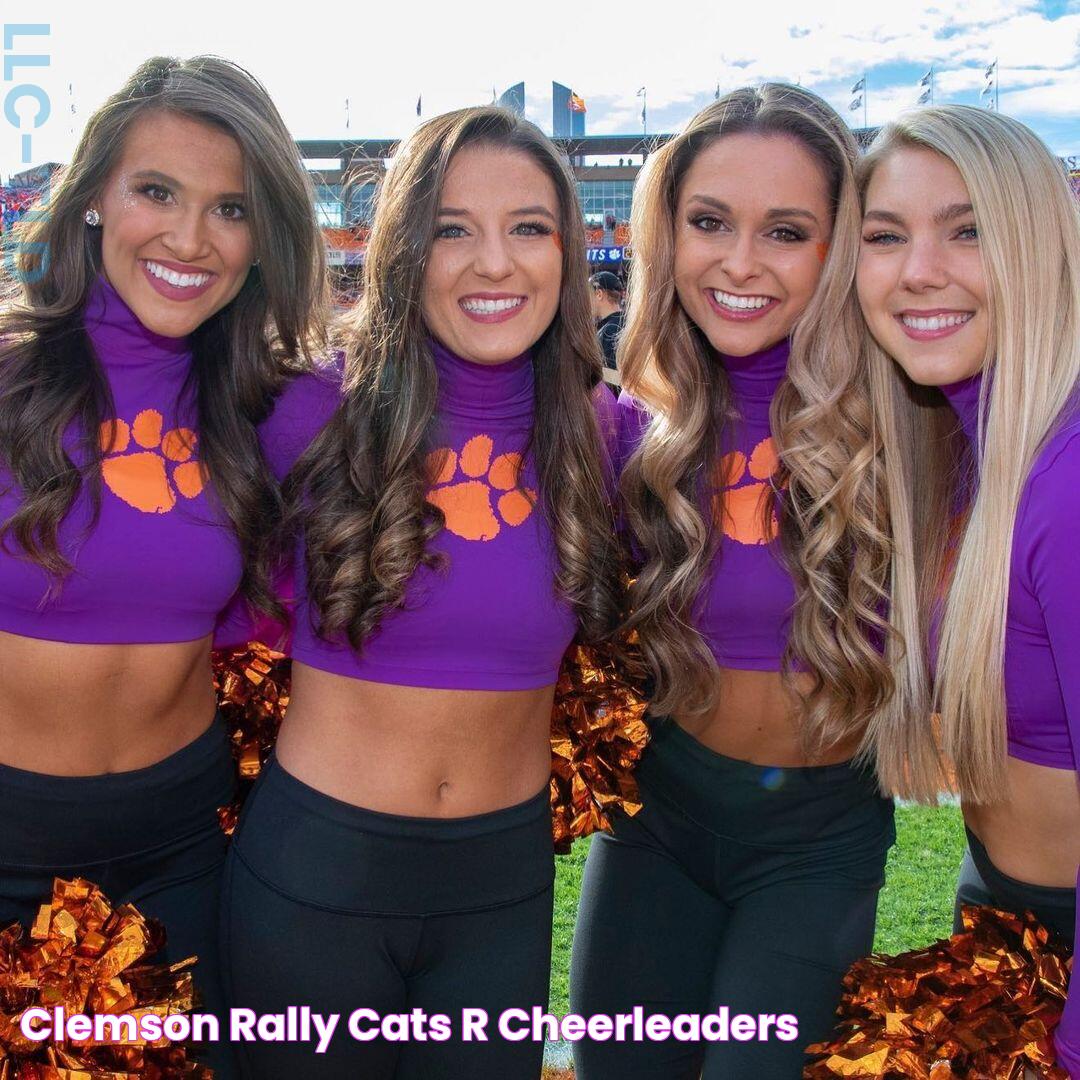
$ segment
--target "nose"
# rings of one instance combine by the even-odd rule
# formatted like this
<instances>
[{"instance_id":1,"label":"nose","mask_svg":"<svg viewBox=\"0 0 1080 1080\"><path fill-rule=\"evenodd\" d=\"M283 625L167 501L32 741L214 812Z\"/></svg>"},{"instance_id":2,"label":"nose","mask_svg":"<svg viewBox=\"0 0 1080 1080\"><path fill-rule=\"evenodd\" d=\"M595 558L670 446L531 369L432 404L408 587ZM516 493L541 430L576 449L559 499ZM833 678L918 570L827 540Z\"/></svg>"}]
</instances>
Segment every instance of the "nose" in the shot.
<instances>
[{"instance_id":1,"label":"nose","mask_svg":"<svg viewBox=\"0 0 1080 1080\"><path fill-rule=\"evenodd\" d=\"M495 231L481 237L475 250L474 269L478 275L493 281L502 281L514 272L514 261L508 245L508 238Z\"/></svg>"},{"instance_id":2,"label":"nose","mask_svg":"<svg viewBox=\"0 0 1080 1080\"><path fill-rule=\"evenodd\" d=\"M207 253L208 244L204 216L197 207L191 207L179 211L170 223L170 227L162 237L165 246L182 262L194 262Z\"/></svg>"},{"instance_id":3,"label":"nose","mask_svg":"<svg viewBox=\"0 0 1080 1080\"><path fill-rule=\"evenodd\" d=\"M931 239L921 240L913 237L907 244L900 275L900 285L909 291L916 292L944 288L948 283L948 278L943 251L939 243Z\"/></svg>"},{"instance_id":4,"label":"nose","mask_svg":"<svg viewBox=\"0 0 1080 1080\"><path fill-rule=\"evenodd\" d=\"M734 285L743 285L760 275L760 262L757 256L754 235L748 231L734 236L726 249L722 263L722 268Z\"/></svg>"}]
</instances>

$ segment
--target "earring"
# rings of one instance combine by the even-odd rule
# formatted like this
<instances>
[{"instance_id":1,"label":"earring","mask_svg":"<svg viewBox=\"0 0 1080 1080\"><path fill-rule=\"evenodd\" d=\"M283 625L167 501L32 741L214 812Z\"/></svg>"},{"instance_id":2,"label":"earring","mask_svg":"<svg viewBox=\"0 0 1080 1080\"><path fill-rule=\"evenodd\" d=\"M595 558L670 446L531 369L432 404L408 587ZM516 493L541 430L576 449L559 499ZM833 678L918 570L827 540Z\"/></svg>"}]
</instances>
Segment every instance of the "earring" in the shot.
<instances>
[{"instance_id":1,"label":"earring","mask_svg":"<svg viewBox=\"0 0 1080 1080\"><path fill-rule=\"evenodd\" d=\"M96 227L100 225L101 218L99 213L96 209L90 208L85 212L84 217L86 224L92 227Z\"/></svg>"},{"instance_id":2,"label":"earring","mask_svg":"<svg viewBox=\"0 0 1080 1080\"><path fill-rule=\"evenodd\" d=\"M258 267L260 264L261 259L257 258L251 263L252 268L253 267Z\"/></svg>"}]
</instances>

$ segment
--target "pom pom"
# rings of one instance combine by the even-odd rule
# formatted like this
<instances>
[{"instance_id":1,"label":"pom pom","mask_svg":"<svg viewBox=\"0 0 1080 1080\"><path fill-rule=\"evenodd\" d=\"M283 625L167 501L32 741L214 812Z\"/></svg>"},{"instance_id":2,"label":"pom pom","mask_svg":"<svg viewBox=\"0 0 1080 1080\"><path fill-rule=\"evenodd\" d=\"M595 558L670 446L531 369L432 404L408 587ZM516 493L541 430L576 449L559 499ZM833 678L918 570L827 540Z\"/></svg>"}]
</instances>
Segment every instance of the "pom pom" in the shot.
<instances>
[{"instance_id":1,"label":"pom pom","mask_svg":"<svg viewBox=\"0 0 1080 1080\"><path fill-rule=\"evenodd\" d=\"M804 1070L804 1080L830 1080L835 1077L934 1080L1069 1080L1066 1072L1054 1065L1053 1032L1061 1018L1071 964L1070 945L1055 937L1028 912L1023 917L986 907L963 907L964 932L925 948L891 957L875 955L855 962L844 979L845 990L838 1013L840 1018L833 1040L807 1048L814 1059Z\"/></svg>"}]
</instances>

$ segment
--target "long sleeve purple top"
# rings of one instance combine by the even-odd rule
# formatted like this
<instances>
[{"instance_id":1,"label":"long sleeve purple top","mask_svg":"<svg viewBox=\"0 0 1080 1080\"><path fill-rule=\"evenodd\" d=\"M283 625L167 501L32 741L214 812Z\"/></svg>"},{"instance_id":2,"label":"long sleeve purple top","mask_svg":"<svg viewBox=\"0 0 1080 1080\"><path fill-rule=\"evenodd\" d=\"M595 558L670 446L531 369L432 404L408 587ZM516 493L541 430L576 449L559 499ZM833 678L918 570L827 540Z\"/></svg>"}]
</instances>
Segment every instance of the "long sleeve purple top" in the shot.
<instances>
[{"instance_id":1,"label":"long sleeve purple top","mask_svg":"<svg viewBox=\"0 0 1080 1080\"><path fill-rule=\"evenodd\" d=\"M192 355L187 339L165 338L146 329L103 277L93 284L83 316L84 326L107 379L116 409L97 434L106 453L102 465L100 515L94 523L90 493L82 489L59 529L59 548L75 568L52 593L47 573L25 556L10 537L0 555L0 630L29 637L72 643L155 643L197 640L212 632L215 619L237 589L241 578L241 554L233 529L199 463L199 425L191 375ZM0 516L7 521L24 499L5 462L0 467ZM80 431L74 422L62 436L67 453L80 465Z\"/></svg>"},{"instance_id":2,"label":"long sleeve purple top","mask_svg":"<svg viewBox=\"0 0 1080 1080\"><path fill-rule=\"evenodd\" d=\"M702 497L707 502L714 528L721 532L720 542L693 612L694 622L720 667L748 670L777 671L781 669L795 596L793 582L781 562L775 541L777 525L772 504L771 478L779 465L769 421L771 400L785 376L790 349L787 339L767 349L744 357L718 356L731 385L735 415L726 427L722 458L703 486ZM639 443L650 418L640 404L625 392L620 396L620 461L623 465Z\"/></svg>"},{"instance_id":3,"label":"long sleeve purple top","mask_svg":"<svg viewBox=\"0 0 1080 1080\"><path fill-rule=\"evenodd\" d=\"M343 640L326 641L316 633L304 586L304 558L298 553L295 628L292 654L297 661L341 675L381 683L451 689L520 690L554 684L562 657L577 629L575 614L556 589L558 562L553 537L538 499L535 467L526 447L533 424L533 365L530 353L498 365L477 364L461 358L434 341L433 352L439 379L434 448L428 458L429 500L443 511L447 525L428 545L448 558L445 570L419 565L409 580L401 607L389 612L358 654ZM324 377L306 375L289 385L262 431L265 453L278 476L286 474L341 400L337 389ZM614 434L614 400L603 386L595 396L602 432Z\"/></svg>"},{"instance_id":4,"label":"long sleeve purple top","mask_svg":"<svg viewBox=\"0 0 1080 1080\"><path fill-rule=\"evenodd\" d=\"M1080 532L1080 409L1063 422L1034 462L1019 504L1014 528L1007 608L1004 671L1009 755L1042 766L1076 771L1080 744L1080 563L1075 549ZM1057 1036L1058 1061L1075 1078L1080 1078L1080 994L1070 994ZM981 375L942 388L973 444L977 439Z\"/></svg>"}]
</instances>

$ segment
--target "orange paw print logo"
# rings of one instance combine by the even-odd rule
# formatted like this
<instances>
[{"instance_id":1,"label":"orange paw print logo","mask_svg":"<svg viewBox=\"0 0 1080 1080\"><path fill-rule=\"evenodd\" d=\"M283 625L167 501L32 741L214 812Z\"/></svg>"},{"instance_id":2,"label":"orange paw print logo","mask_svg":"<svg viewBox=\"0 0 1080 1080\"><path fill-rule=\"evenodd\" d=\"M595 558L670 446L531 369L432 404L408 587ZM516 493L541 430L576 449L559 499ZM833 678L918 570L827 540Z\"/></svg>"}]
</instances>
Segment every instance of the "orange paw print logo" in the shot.
<instances>
[{"instance_id":1,"label":"orange paw print logo","mask_svg":"<svg viewBox=\"0 0 1080 1080\"><path fill-rule=\"evenodd\" d=\"M721 525L724 536L744 545L761 545L773 540L777 534L778 524L775 512L767 510L771 487L768 481L776 471L779 461L772 437L767 437L756 445L748 458L742 451L733 451L722 458L717 469L718 489L712 498L715 518Z\"/></svg>"},{"instance_id":2,"label":"orange paw print logo","mask_svg":"<svg viewBox=\"0 0 1080 1080\"><path fill-rule=\"evenodd\" d=\"M204 479L200 463L193 459L197 438L196 432L186 428L175 428L163 433L163 416L155 410L147 409L138 413L131 424L119 419L102 423L100 437L104 458L102 464L103 477L108 489L133 508L146 513L168 513L177 503L177 492L187 498L195 498L204 488Z\"/></svg>"},{"instance_id":3,"label":"orange paw print logo","mask_svg":"<svg viewBox=\"0 0 1080 1080\"><path fill-rule=\"evenodd\" d=\"M427 464L432 486L426 496L427 500L443 511L447 530L466 540L487 541L495 538L504 526L519 526L532 514L536 493L530 489L524 492L516 487L522 464L521 454L505 453L492 459L494 443L490 436L479 434L469 439L458 453L446 447L428 454ZM492 496L497 496L493 507Z\"/></svg>"}]
</instances>

